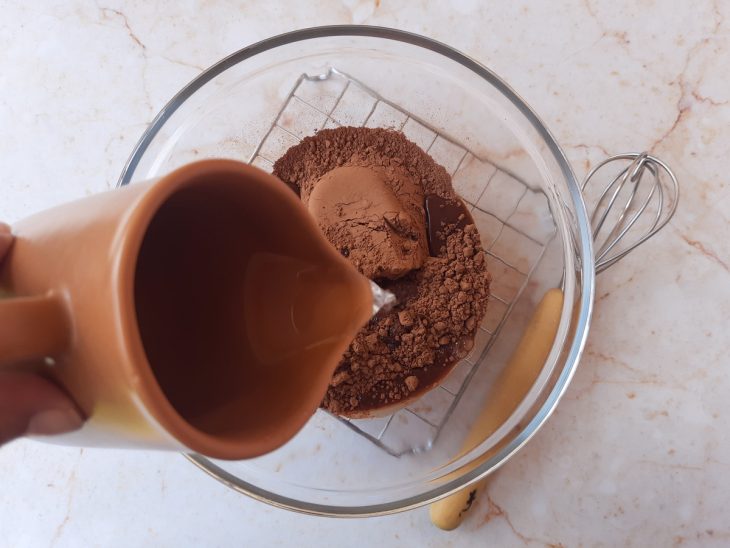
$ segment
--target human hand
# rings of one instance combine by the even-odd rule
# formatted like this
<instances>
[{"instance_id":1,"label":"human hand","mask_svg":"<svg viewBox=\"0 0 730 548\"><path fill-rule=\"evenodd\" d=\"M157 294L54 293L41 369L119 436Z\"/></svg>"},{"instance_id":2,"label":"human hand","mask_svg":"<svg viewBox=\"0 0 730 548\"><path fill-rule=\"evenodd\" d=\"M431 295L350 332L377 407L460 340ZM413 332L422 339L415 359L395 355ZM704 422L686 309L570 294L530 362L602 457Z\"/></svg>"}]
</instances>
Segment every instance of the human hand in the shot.
<instances>
[{"instance_id":1,"label":"human hand","mask_svg":"<svg viewBox=\"0 0 730 548\"><path fill-rule=\"evenodd\" d=\"M83 424L83 418L77 406L64 391L50 381L36 374L12 371L0 371L0 445L20 436L27 435L51 435L76 430ZM0 264L12 245L13 239L9 226L0 222Z\"/></svg>"}]
</instances>

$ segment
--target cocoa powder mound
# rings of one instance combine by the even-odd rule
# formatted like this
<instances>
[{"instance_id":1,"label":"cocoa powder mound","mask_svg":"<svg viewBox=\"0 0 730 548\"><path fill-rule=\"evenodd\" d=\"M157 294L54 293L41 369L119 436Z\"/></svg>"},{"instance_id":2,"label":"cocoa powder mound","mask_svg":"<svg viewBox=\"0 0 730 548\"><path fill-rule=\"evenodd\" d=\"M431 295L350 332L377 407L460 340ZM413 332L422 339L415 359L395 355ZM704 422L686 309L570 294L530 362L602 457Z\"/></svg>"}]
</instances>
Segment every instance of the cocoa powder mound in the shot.
<instances>
[{"instance_id":1,"label":"cocoa powder mound","mask_svg":"<svg viewBox=\"0 0 730 548\"><path fill-rule=\"evenodd\" d=\"M394 218L392 205L384 209L378 196L358 196L364 212L355 215L344 200L333 205L325 214L310 207L328 240L364 274L396 294L399 303L391 311L379 313L360 331L346 352L333 377L322 406L335 413L352 416L395 403L432 388L472 346L474 334L486 311L490 279L478 232L453 189L448 172L400 132L383 129L342 127L322 131L291 148L275 163L273 173L297 191L305 204L318 200L315 189L321 181L332 183L330 174L338 168L357 166L372 169L397 199L401 207ZM426 231L425 199L436 196L453 210L461 211L460 215L439 219L437 230ZM405 251L423 254L407 268L386 269L393 259L382 261L382 255L392 256L393 246L401 246L395 250L406 266ZM356 226L390 235L373 237L342 223L354 219ZM424 240L425 232L438 233L438 245ZM360 223L359 218L368 218L368 223Z\"/></svg>"},{"instance_id":2,"label":"cocoa powder mound","mask_svg":"<svg viewBox=\"0 0 730 548\"><path fill-rule=\"evenodd\" d=\"M417 145L407 139L403 133L392 130L377 128L341 127L334 129L320 130L316 135L303 139L300 143L290 148L274 165L273 174L298 190L302 199L306 205L313 187L322 176L335 168L345 166L359 166L378 169L384 173L386 180L400 200L408 203L406 208L413 208L423 217L423 199L426 194L435 194L444 198L457 199L448 173Z\"/></svg>"},{"instance_id":3,"label":"cocoa powder mound","mask_svg":"<svg viewBox=\"0 0 730 548\"><path fill-rule=\"evenodd\" d=\"M371 279L385 278L394 279L422 266L428 251L425 219L420 215L413 217L404 207L381 172L375 169L357 166L345 166L333 169L319 179L305 202L326 238L364 275Z\"/></svg>"}]
</instances>

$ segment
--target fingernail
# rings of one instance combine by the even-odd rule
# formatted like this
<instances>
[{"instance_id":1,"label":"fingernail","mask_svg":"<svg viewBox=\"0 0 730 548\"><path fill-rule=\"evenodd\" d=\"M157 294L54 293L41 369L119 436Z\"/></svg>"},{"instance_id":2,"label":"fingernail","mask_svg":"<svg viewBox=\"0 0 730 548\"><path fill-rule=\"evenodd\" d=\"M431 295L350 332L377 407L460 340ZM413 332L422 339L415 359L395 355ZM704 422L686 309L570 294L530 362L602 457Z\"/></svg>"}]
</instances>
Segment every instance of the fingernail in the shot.
<instances>
[{"instance_id":1,"label":"fingernail","mask_svg":"<svg viewBox=\"0 0 730 548\"><path fill-rule=\"evenodd\" d=\"M33 416L29 422L26 432L27 435L48 435L59 434L76 430L82 426L83 420L79 413L75 410L71 408L65 409L52 409L43 411Z\"/></svg>"}]
</instances>

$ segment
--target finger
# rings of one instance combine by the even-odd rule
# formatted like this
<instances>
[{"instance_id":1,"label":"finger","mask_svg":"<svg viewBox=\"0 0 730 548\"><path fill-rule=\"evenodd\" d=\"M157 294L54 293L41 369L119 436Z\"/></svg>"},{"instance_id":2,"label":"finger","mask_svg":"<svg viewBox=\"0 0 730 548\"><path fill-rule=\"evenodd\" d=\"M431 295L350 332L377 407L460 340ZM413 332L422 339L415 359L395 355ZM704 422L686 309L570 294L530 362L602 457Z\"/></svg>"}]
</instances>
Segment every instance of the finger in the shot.
<instances>
[{"instance_id":1,"label":"finger","mask_svg":"<svg viewBox=\"0 0 730 548\"><path fill-rule=\"evenodd\" d=\"M83 423L83 418L74 402L58 387L50 381L34 374L14 372L0 373L0 444L23 435L47 435L58 434L79 429Z\"/></svg>"},{"instance_id":2,"label":"finger","mask_svg":"<svg viewBox=\"0 0 730 548\"><path fill-rule=\"evenodd\" d=\"M13 237L10 226L4 223L0 222L0 261L2 259L9 249L13 241Z\"/></svg>"}]
</instances>

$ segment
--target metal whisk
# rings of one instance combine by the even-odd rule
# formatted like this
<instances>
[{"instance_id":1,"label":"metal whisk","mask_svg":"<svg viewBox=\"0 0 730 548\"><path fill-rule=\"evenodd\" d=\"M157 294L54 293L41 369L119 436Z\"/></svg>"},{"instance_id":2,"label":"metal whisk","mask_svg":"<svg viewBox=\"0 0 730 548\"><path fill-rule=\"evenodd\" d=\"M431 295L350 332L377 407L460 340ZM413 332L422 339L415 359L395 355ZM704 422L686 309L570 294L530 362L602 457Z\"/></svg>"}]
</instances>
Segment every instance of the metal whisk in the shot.
<instances>
[{"instance_id":1,"label":"metal whisk","mask_svg":"<svg viewBox=\"0 0 730 548\"><path fill-rule=\"evenodd\" d=\"M597 165L588 173L581 186L586 205L590 213L589 185L606 166L615 162L629 162L605 187L596 201L591 214L591 222L594 245L595 267L597 273L601 272L621 259L637 247L657 233L672 217L676 210L679 197L679 186L676 176L664 162L646 152L621 154L609 157ZM643 214L648 221L643 227L638 223ZM623 207L619 209L620 198L623 194ZM626 237L632 229L635 229L632 237ZM663 172L667 178L661 176Z\"/></svg>"}]
</instances>

